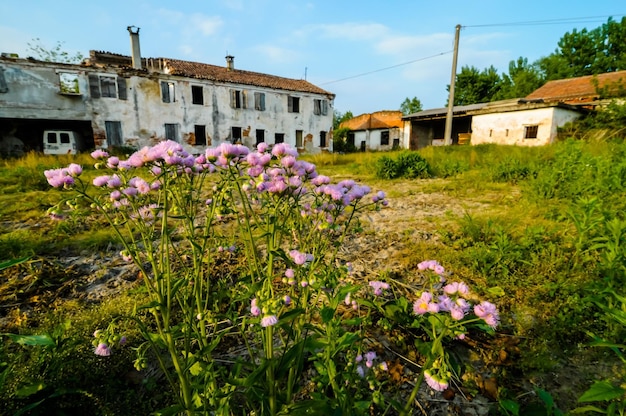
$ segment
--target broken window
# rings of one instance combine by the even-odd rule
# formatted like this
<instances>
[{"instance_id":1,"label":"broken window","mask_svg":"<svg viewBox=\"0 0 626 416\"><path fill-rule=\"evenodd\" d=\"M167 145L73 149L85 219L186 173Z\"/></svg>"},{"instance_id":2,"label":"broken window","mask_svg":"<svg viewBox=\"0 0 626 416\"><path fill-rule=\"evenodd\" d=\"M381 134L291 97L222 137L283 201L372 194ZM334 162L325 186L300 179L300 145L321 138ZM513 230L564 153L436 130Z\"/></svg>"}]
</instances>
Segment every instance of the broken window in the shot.
<instances>
[{"instance_id":1,"label":"broken window","mask_svg":"<svg viewBox=\"0 0 626 416\"><path fill-rule=\"evenodd\" d=\"M90 94L92 98L98 98L102 97L117 98L124 100L127 100L127 90L126 79L120 77L108 76L99 76L91 73L88 77Z\"/></svg>"},{"instance_id":2,"label":"broken window","mask_svg":"<svg viewBox=\"0 0 626 416\"><path fill-rule=\"evenodd\" d=\"M284 133L275 133L275 144L282 143L284 142Z\"/></svg>"},{"instance_id":3,"label":"broken window","mask_svg":"<svg viewBox=\"0 0 626 416\"><path fill-rule=\"evenodd\" d=\"M524 138L527 139L536 139L538 135L538 125L534 125L530 126L525 126L524 134Z\"/></svg>"},{"instance_id":4,"label":"broken window","mask_svg":"<svg viewBox=\"0 0 626 416\"><path fill-rule=\"evenodd\" d=\"M325 131L321 131L320 134L320 147L327 147L327 132Z\"/></svg>"},{"instance_id":5,"label":"broken window","mask_svg":"<svg viewBox=\"0 0 626 416\"><path fill-rule=\"evenodd\" d=\"M328 102L325 100L318 99L314 99L314 114L317 115L327 115L328 113Z\"/></svg>"},{"instance_id":6,"label":"broken window","mask_svg":"<svg viewBox=\"0 0 626 416\"><path fill-rule=\"evenodd\" d=\"M240 143L242 139L242 131L241 127L231 127L231 137L232 143Z\"/></svg>"},{"instance_id":7,"label":"broken window","mask_svg":"<svg viewBox=\"0 0 626 416\"><path fill-rule=\"evenodd\" d=\"M299 148L303 147L303 131L301 130L296 130L296 147Z\"/></svg>"},{"instance_id":8,"label":"broken window","mask_svg":"<svg viewBox=\"0 0 626 416\"><path fill-rule=\"evenodd\" d=\"M175 102L175 85L173 82L161 81L162 102L167 103Z\"/></svg>"},{"instance_id":9,"label":"broken window","mask_svg":"<svg viewBox=\"0 0 626 416\"><path fill-rule=\"evenodd\" d=\"M383 145L389 145L389 141L390 137L389 135L389 131L382 131L381 134L381 139L380 144Z\"/></svg>"},{"instance_id":10,"label":"broken window","mask_svg":"<svg viewBox=\"0 0 626 416\"><path fill-rule=\"evenodd\" d=\"M117 97L116 88L116 81L115 77L107 76L100 76L100 87L101 97L108 97L115 98Z\"/></svg>"},{"instance_id":11,"label":"broken window","mask_svg":"<svg viewBox=\"0 0 626 416\"><path fill-rule=\"evenodd\" d=\"M164 123L165 131L165 138L166 140L170 140L178 142L179 134L179 124L170 124L166 123L165 125Z\"/></svg>"},{"instance_id":12,"label":"broken window","mask_svg":"<svg viewBox=\"0 0 626 416\"><path fill-rule=\"evenodd\" d=\"M257 145L264 142L265 140L265 130L261 129L257 129L256 132L256 143Z\"/></svg>"},{"instance_id":13,"label":"broken window","mask_svg":"<svg viewBox=\"0 0 626 416\"><path fill-rule=\"evenodd\" d=\"M257 92L254 93L255 106L255 110L261 111L265 111L265 93Z\"/></svg>"},{"instance_id":14,"label":"broken window","mask_svg":"<svg viewBox=\"0 0 626 416\"><path fill-rule=\"evenodd\" d=\"M230 92L230 102L231 108L246 108L246 95L244 91L231 89Z\"/></svg>"},{"instance_id":15,"label":"broken window","mask_svg":"<svg viewBox=\"0 0 626 416\"><path fill-rule=\"evenodd\" d=\"M206 126L204 125L195 125L194 127L195 145L206 145Z\"/></svg>"},{"instance_id":16,"label":"broken window","mask_svg":"<svg viewBox=\"0 0 626 416\"><path fill-rule=\"evenodd\" d=\"M204 104L203 95L203 87L201 86L193 86L191 87L192 95L192 103L195 104L202 105Z\"/></svg>"},{"instance_id":17,"label":"broken window","mask_svg":"<svg viewBox=\"0 0 626 416\"><path fill-rule=\"evenodd\" d=\"M300 97L288 96L288 112L295 113L299 113L299 109Z\"/></svg>"},{"instance_id":18,"label":"broken window","mask_svg":"<svg viewBox=\"0 0 626 416\"><path fill-rule=\"evenodd\" d=\"M121 147L123 143L122 129L120 121L105 121L105 128L107 143L108 147Z\"/></svg>"},{"instance_id":19,"label":"broken window","mask_svg":"<svg viewBox=\"0 0 626 416\"><path fill-rule=\"evenodd\" d=\"M74 73L70 73L60 72L59 75L60 93L63 94L70 94L68 95L80 94L79 85L78 74Z\"/></svg>"},{"instance_id":20,"label":"broken window","mask_svg":"<svg viewBox=\"0 0 626 416\"><path fill-rule=\"evenodd\" d=\"M4 74L4 69L0 67L0 93L4 93L8 92L8 87Z\"/></svg>"}]
</instances>

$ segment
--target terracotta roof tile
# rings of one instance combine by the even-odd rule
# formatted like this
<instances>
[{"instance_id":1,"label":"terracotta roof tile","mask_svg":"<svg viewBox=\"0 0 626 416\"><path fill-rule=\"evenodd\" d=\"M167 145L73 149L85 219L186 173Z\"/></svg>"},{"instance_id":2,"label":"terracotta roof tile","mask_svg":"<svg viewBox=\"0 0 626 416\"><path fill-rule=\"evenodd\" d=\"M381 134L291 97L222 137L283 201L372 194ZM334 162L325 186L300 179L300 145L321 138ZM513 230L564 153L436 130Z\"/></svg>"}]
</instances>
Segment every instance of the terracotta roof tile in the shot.
<instances>
[{"instance_id":1,"label":"terracotta roof tile","mask_svg":"<svg viewBox=\"0 0 626 416\"><path fill-rule=\"evenodd\" d=\"M381 129L398 127L402 127L403 124L401 111L379 111L379 112L363 114L341 123L339 128L347 128L351 130L358 130Z\"/></svg>"},{"instance_id":2,"label":"terracotta roof tile","mask_svg":"<svg viewBox=\"0 0 626 416\"><path fill-rule=\"evenodd\" d=\"M142 65L146 68L163 72L173 75L220 82L233 83L299 92L305 92L325 95L334 98L334 94L312 84L307 81L287 78L255 72L236 69L229 69L225 66L221 66L167 58L142 58ZM105 64L130 67L132 57L103 51L90 51L90 59L92 64Z\"/></svg>"},{"instance_id":3,"label":"terracotta roof tile","mask_svg":"<svg viewBox=\"0 0 626 416\"><path fill-rule=\"evenodd\" d=\"M163 58L167 71L172 75L176 75L222 82L230 82L240 84L287 90L291 91L306 92L333 96L335 95L312 84L307 81L287 78L255 72L236 69L229 69L225 66L219 66L180 60Z\"/></svg>"},{"instance_id":4,"label":"terracotta roof tile","mask_svg":"<svg viewBox=\"0 0 626 416\"><path fill-rule=\"evenodd\" d=\"M599 95L596 89L596 79L598 87L608 87L610 92L616 92L618 84L626 88L626 71L616 71L597 75L593 75L574 78L549 81L526 97L526 99L542 99L545 101L560 101L568 103L587 102L598 99Z\"/></svg>"}]
</instances>

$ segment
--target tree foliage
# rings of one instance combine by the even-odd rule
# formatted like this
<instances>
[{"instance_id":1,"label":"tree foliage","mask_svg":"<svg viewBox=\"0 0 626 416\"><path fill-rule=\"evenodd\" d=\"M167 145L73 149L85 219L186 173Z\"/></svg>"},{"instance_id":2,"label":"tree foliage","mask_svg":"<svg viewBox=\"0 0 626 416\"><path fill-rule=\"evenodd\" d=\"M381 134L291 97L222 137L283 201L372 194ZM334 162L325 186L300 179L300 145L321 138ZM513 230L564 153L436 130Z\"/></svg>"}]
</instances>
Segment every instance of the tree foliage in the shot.
<instances>
[{"instance_id":1,"label":"tree foliage","mask_svg":"<svg viewBox=\"0 0 626 416\"><path fill-rule=\"evenodd\" d=\"M337 130L342 122L352 119L354 117L352 112L348 111L344 113L339 112L341 111L335 110L333 114L333 130Z\"/></svg>"},{"instance_id":2,"label":"tree foliage","mask_svg":"<svg viewBox=\"0 0 626 416\"><path fill-rule=\"evenodd\" d=\"M400 111L401 111L403 115L407 115L418 112L423 110L422 103L416 96L411 99L407 97L402 103L400 107Z\"/></svg>"},{"instance_id":3,"label":"tree foliage","mask_svg":"<svg viewBox=\"0 0 626 416\"><path fill-rule=\"evenodd\" d=\"M481 71L477 68L465 66L456 76L454 105L463 105L504 99L525 97L547 81L598 74L626 69L626 16L618 22L611 18L604 24L594 29L574 29L570 32L566 32L559 41L554 52L530 64L526 58L522 57L510 62L508 74L499 75L493 65Z\"/></svg>"},{"instance_id":4,"label":"tree foliage","mask_svg":"<svg viewBox=\"0 0 626 416\"><path fill-rule=\"evenodd\" d=\"M64 42L57 41L56 45L51 48L47 48L42 42L40 38L36 38L32 40L32 42L27 44L29 51L35 55L34 57L40 60L49 62L68 63L81 63L83 56L79 51L72 55L63 49Z\"/></svg>"}]
</instances>

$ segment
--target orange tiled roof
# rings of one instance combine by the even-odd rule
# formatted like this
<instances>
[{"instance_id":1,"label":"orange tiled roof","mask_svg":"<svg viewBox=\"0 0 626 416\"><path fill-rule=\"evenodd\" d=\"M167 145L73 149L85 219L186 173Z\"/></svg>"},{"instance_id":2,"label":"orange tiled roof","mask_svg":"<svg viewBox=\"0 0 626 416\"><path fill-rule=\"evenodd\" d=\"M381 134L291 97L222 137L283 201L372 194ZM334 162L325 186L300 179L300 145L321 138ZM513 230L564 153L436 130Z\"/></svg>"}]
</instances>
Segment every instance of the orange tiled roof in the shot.
<instances>
[{"instance_id":1,"label":"orange tiled roof","mask_svg":"<svg viewBox=\"0 0 626 416\"><path fill-rule=\"evenodd\" d=\"M526 97L526 99L542 99L545 101L560 101L573 104L579 102L585 102L592 101L600 97L596 89L596 80L599 88L608 87L611 92L617 91L618 84L626 88L626 71L617 71L608 73L565 79L549 81Z\"/></svg>"},{"instance_id":2,"label":"orange tiled roof","mask_svg":"<svg viewBox=\"0 0 626 416\"><path fill-rule=\"evenodd\" d=\"M225 66L221 66L167 58L142 58L143 68L156 69L172 75L222 82L233 83L299 92L322 94L334 98L334 94L316 86L305 80L292 79L255 72L236 69L229 69ZM92 64L109 64L121 66L131 66L131 57L123 55L100 51L90 51L90 59Z\"/></svg>"},{"instance_id":3,"label":"orange tiled roof","mask_svg":"<svg viewBox=\"0 0 626 416\"><path fill-rule=\"evenodd\" d=\"M402 127L403 124L402 119L402 111L380 111L369 114L363 114L341 123L339 128L347 128L351 130L360 130L381 129L398 127Z\"/></svg>"},{"instance_id":4,"label":"orange tiled roof","mask_svg":"<svg viewBox=\"0 0 626 416\"><path fill-rule=\"evenodd\" d=\"M236 69L230 70L226 67L180 60L163 58L166 67L171 75L176 75L208 80L258 86L270 88L302 92L307 92L334 96L333 94L314 85L305 80L300 80L287 78L255 72Z\"/></svg>"}]
</instances>

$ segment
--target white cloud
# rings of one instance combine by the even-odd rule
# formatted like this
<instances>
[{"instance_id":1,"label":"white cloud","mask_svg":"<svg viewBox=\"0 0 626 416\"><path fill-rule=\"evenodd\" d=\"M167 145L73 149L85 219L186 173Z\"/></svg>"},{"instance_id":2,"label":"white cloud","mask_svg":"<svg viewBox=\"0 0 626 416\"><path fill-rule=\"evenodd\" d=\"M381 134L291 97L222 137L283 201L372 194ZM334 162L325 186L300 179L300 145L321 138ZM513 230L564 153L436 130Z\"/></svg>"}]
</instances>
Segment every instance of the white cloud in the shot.
<instances>
[{"instance_id":1,"label":"white cloud","mask_svg":"<svg viewBox=\"0 0 626 416\"><path fill-rule=\"evenodd\" d=\"M196 13L190 16L192 27L187 29L194 31L199 30L202 35L207 36L216 34L223 24L222 19L218 16L206 16L200 13Z\"/></svg>"},{"instance_id":2,"label":"white cloud","mask_svg":"<svg viewBox=\"0 0 626 416\"><path fill-rule=\"evenodd\" d=\"M285 48L278 47L273 45L264 44L262 45L258 45L254 48L257 53L261 55L265 58L276 62L283 63L292 62L298 59L300 54L298 52Z\"/></svg>"},{"instance_id":3,"label":"white cloud","mask_svg":"<svg viewBox=\"0 0 626 416\"><path fill-rule=\"evenodd\" d=\"M361 23L348 22L339 24L324 24L308 25L296 33L305 36L315 35L328 38L345 40L358 41L369 40L379 38L387 33L389 29L385 25L377 23Z\"/></svg>"}]
</instances>

